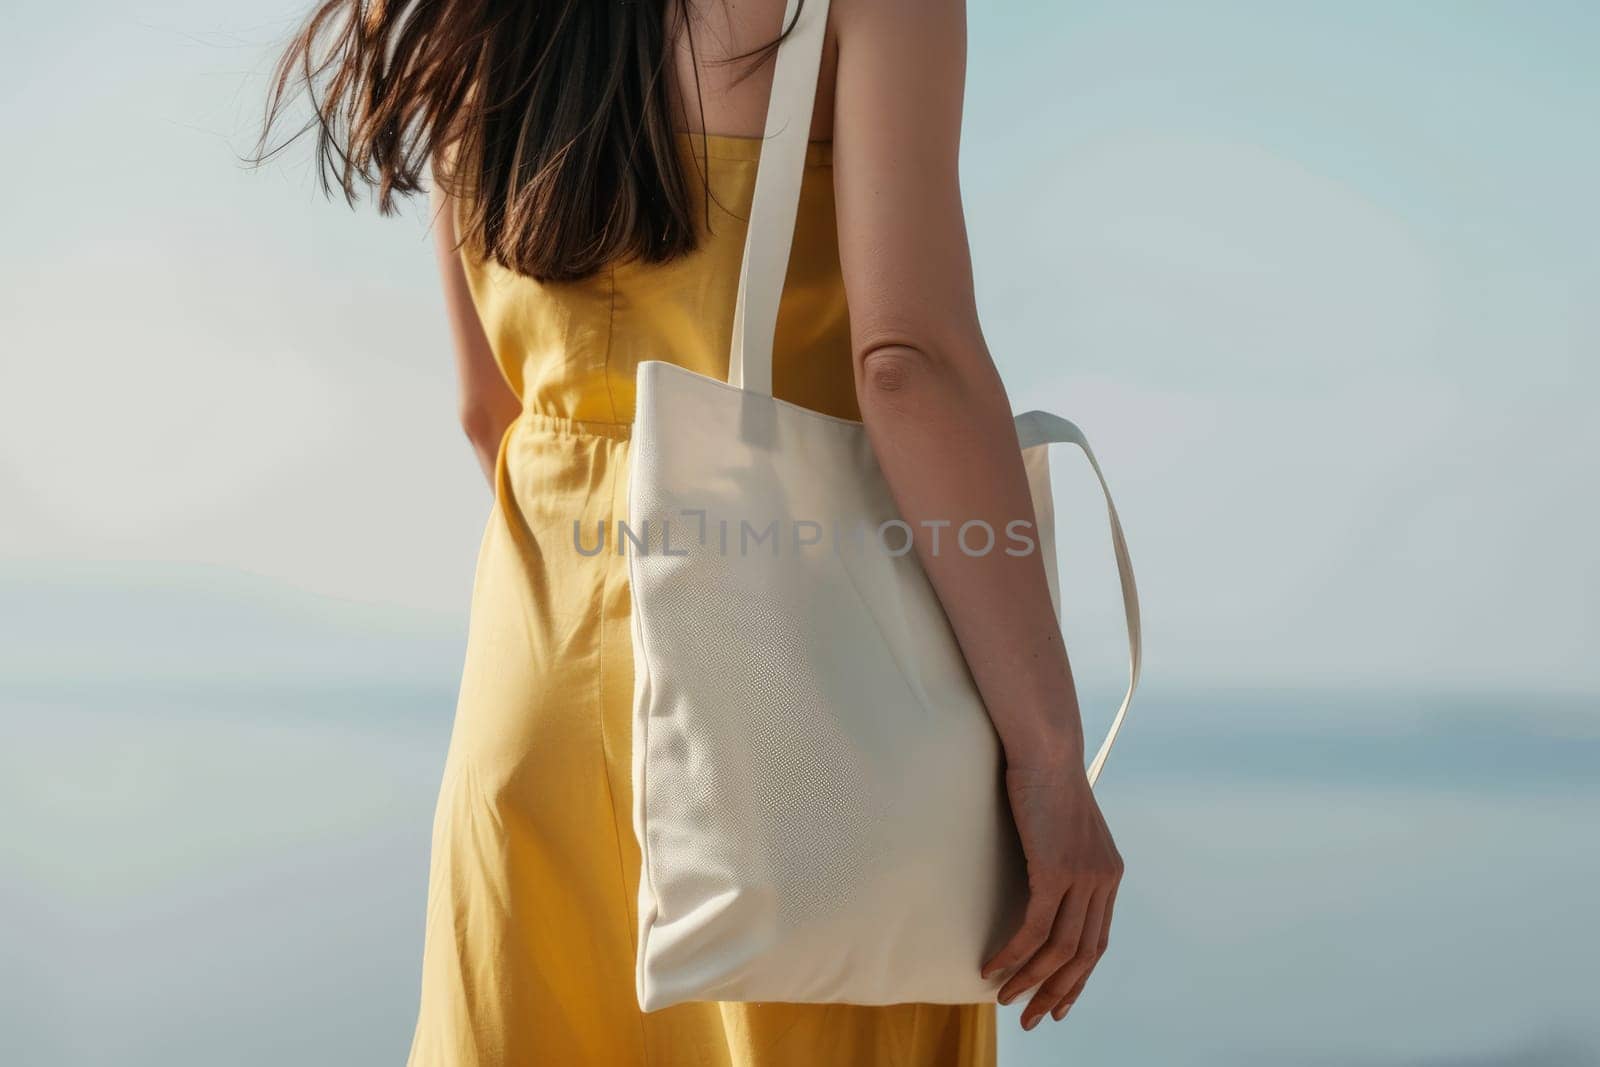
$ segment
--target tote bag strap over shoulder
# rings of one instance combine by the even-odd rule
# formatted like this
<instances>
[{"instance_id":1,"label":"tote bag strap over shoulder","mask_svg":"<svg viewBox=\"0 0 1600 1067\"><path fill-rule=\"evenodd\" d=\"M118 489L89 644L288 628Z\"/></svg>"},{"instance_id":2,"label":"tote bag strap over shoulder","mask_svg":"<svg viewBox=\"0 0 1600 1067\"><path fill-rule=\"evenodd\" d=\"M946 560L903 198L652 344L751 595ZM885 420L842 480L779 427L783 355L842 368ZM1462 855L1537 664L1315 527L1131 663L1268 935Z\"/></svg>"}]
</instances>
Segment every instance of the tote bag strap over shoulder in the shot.
<instances>
[{"instance_id":1,"label":"tote bag strap over shoulder","mask_svg":"<svg viewBox=\"0 0 1600 1067\"><path fill-rule=\"evenodd\" d=\"M735 310L729 365L728 384L766 397L772 394L772 359L776 323L790 255L816 93L830 0L788 0L783 25L789 31L777 50L773 81L753 197Z\"/></svg>"}]
</instances>

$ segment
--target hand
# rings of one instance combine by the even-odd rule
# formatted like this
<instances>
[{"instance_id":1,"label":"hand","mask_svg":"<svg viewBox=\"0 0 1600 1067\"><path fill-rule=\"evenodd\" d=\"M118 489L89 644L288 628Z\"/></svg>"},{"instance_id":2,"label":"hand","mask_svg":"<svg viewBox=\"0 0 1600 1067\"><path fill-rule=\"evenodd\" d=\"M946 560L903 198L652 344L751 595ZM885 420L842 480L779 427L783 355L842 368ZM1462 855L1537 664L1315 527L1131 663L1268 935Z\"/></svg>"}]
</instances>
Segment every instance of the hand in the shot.
<instances>
[{"instance_id":1,"label":"hand","mask_svg":"<svg viewBox=\"0 0 1600 1067\"><path fill-rule=\"evenodd\" d=\"M982 968L983 978L1010 972L997 997L1005 1005L1027 990L1039 987L1021 1016L1024 1029L1031 1030L1048 1011L1059 1022L1076 1001L1096 963L1106 951L1114 903L1124 866L1087 779L1077 767L1007 766L1006 789L1026 861L1028 900L1018 931Z\"/></svg>"}]
</instances>

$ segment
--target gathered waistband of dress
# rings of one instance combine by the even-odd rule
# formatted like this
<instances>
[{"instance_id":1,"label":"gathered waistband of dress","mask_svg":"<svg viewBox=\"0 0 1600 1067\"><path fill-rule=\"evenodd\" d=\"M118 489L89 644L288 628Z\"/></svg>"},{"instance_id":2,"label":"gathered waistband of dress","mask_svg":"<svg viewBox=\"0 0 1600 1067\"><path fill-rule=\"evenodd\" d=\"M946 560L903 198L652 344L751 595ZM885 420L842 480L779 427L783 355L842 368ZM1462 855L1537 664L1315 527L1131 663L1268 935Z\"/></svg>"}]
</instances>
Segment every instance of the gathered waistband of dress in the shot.
<instances>
[{"instance_id":1,"label":"gathered waistband of dress","mask_svg":"<svg viewBox=\"0 0 1600 1067\"><path fill-rule=\"evenodd\" d=\"M626 440L631 437L631 424L577 419L524 409L517 421L525 431L538 434L589 437L599 437Z\"/></svg>"}]
</instances>

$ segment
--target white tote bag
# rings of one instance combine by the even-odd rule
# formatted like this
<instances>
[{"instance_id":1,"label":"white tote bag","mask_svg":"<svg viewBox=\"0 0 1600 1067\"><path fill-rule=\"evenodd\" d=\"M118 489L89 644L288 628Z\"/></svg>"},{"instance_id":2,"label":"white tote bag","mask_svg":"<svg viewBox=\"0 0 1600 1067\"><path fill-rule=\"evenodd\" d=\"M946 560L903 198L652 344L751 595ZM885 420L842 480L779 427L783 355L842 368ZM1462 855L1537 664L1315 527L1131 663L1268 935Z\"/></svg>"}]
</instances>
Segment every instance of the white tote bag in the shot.
<instances>
[{"instance_id":1,"label":"white tote bag","mask_svg":"<svg viewBox=\"0 0 1600 1067\"><path fill-rule=\"evenodd\" d=\"M790 249L828 4L810 0L779 50L741 277L728 383L657 360L639 365L627 520L636 672L633 732L633 817L642 856L636 990L645 1011L693 1000L855 1003L969 1003L992 999L998 983L980 980L979 967L1011 930L1023 898L1021 856L1004 794L999 743L939 602L912 551L862 426L783 402L771 396L773 336ZM1073 442L1098 466L1075 425L1032 411L1017 418L1053 600L1057 598L1047 446ZM1138 600L1115 508L1109 516L1131 641L1129 689L1087 774L1097 778L1131 699L1139 670ZM972 551L986 539L969 530Z\"/></svg>"}]
</instances>

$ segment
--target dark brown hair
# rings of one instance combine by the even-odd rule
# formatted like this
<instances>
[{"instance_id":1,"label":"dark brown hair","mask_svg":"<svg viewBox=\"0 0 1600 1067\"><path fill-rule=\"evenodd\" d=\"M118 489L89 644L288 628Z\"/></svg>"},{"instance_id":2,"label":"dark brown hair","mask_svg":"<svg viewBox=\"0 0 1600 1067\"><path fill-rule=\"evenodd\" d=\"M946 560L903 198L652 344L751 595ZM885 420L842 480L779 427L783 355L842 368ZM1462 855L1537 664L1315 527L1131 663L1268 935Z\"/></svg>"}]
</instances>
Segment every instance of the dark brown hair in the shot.
<instances>
[{"instance_id":1,"label":"dark brown hair","mask_svg":"<svg viewBox=\"0 0 1600 1067\"><path fill-rule=\"evenodd\" d=\"M510 269L544 281L582 279L619 260L661 262L695 249L696 221L665 78L676 31L691 32L686 0L417 0L324 0L302 25L277 64L256 161L263 161L303 134L314 130L320 179L326 192L337 188L353 204L361 187L371 188L381 213L393 213L397 198L421 191L428 171L463 202L460 239ZM305 91L313 118L286 141L269 149L269 139L290 98ZM763 62L783 38L735 59Z\"/></svg>"}]
</instances>

